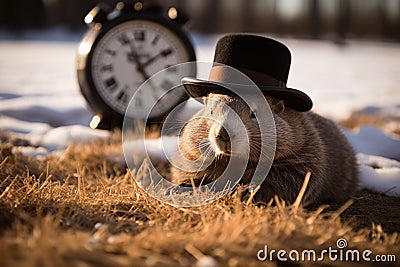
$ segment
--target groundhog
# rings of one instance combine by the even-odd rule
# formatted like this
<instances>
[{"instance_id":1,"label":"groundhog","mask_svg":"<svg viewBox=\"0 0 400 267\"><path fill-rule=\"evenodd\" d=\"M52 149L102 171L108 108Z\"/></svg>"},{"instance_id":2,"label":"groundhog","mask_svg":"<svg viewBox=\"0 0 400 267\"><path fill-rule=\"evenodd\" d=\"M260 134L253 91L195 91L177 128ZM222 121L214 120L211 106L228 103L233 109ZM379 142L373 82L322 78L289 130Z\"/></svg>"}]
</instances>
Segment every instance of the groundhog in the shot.
<instances>
[{"instance_id":1,"label":"groundhog","mask_svg":"<svg viewBox=\"0 0 400 267\"><path fill-rule=\"evenodd\" d=\"M253 200L257 202L267 202L276 195L288 203L294 202L300 190L307 172L311 171L311 177L302 201L303 206L326 203L338 203L347 200L357 188L358 179L357 166L354 151L335 123L312 112L300 112L285 105L285 101L265 95L265 97L271 109L276 127L276 147L275 154L270 171L255 196ZM208 167L201 171L185 171L175 167L171 169L172 183L183 185L191 185L194 180L196 185L210 183L219 177L225 169L231 157L240 156L231 154L231 144L240 143L243 136L233 135L231 141L226 131L217 121L203 117L214 109L217 113L220 105L226 105L239 115L245 126L249 138L250 150L248 164L240 183L245 184L249 183L259 160L264 160L260 157L260 131L254 113L240 97L234 95L211 93L206 98L213 101L212 107L209 101L205 100L205 106L183 127L179 137L179 151L186 159L194 160L206 157L213 162ZM204 140L208 140L209 153L204 154ZM224 121L229 124L233 122Z\"/></svg>"}]
</instances>

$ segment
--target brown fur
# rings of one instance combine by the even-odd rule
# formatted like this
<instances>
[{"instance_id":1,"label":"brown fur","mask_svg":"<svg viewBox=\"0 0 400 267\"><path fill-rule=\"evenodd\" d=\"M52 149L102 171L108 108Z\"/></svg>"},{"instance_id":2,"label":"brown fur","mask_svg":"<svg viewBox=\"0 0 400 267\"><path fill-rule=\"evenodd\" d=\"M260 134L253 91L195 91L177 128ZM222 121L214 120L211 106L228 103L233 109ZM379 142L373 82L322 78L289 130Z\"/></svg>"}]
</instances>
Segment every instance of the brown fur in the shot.
<instances>
[{"instance_id":1,"label":"brown fur","mask_svg":"<svg viewBox=\"0 0 400 267\"><path fill-rule=\"evenodd\" d=\"M285 102L265 96L270 105L275 120L277 141L275 155L271 169L269 173L255 197L256 201L266 202L276 195L290 203L294 201L302 185L307 171L311 171L311 177L303 201L303 205L325 203L340 202L344 201L350 197L356 188L358 180L357 166L354 151L336 125L332 122L312 112L300 112L284 106ZM232 108L241 118L249 135L250 149L249 163L241 182L245 184L249 183L258 161L260 153L260 132L256 121L251 119L251 110L240 98L226 95L210 94L208 97L222 102ZM199 148L199 142L210 136L215 141L215 121L204 118L195 118L186 124L180 135L180 151L187 159L192 160L204 157ZM193 180L196 185L209 183L219 177L226 168L230 155L223 154L217 156L213 153L208 153L208 157L214 157L214 162L203 171L195 172L187 172L173 167L171 172L173 183L191 185ZM210 112L222 112L220 107L206 102L205 107L194 116L206 115ZM222 145L230 146L229 142L222 141Z\"/></svg>"}]
</instances>

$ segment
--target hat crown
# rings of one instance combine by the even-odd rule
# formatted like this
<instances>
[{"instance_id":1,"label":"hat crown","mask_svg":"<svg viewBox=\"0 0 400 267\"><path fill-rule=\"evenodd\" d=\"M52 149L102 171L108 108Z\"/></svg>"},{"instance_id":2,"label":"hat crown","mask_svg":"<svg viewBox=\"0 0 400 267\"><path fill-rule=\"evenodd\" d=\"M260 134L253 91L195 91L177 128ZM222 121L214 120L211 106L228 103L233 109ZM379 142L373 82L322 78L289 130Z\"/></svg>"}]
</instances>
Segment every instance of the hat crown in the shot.
<instances>
[{"instance_id":1,"label":"hat crown","mask_svg":"<svg viewBox=\"0 0 400 267\"><path fill-rule=\"evenodd\" d=\"M195 98L205 96L212 92L223 94L231 93L230 86L234 86L244 92L251 92L255 87L250 85L241 79L242 75L237 75L237 71L231 71L235 69L241 72L253 81L262 93L271 97L284 100L286 105L299 111L309 111L312 107L312 101L308 95L301 91L286 86L291 62L291 55L289 50L284 44L269 38L260 36L245 34L232 34L222 37L217 43L214 58L214 64L210 71L209 80L204 80L188 77L182 79L183 85L188 95Z\"/></svg>"},{"instance_id":2,"label":"hat crown","mask_svg":"<svg viewBox=\"0 0 400 267\"><path fill-rule=\"evenodd\" d=\"M255 35L237 34L223 36L218 42L215 51L214 62L230 66L237 69L245 69L261 73L268 75L285 84L287 83L288 76L291 62L291 55L289 49L284 44L269 38Z\"/></svg>"}]
</instances>

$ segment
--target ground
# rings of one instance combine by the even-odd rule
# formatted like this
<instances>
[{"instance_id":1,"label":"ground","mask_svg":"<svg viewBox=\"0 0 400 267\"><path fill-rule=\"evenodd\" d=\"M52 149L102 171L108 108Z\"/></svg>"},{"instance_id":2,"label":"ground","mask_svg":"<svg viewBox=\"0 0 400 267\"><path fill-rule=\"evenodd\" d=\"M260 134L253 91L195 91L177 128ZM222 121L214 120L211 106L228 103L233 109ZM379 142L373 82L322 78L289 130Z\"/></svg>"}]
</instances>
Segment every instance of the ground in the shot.
<instances>
[{"instance_id":1,"label":"ground","mask_svg":"<svg viewBox=\"0 0 400 267\"><path fill-rule=\"evenodd\" d=\"M276 200L269 206L259 206L241 202L235 194L227 196L210 205L194 208L175 208L152 199L136 185L132 175L125 170L125 166L108 161L106 153L120 144L119 133L114 133L110 139L98 141L88 145L71 145L61 157L48 156L39 160L14 153L12 141L3 138L0 155L0 177L6 177L1 181L0 194L0 251L2 266L159 266L193 265L202 266L256 266L260 264L256 253L263 248L292 250L313 249L319 252L330 247L337 249L337 240L343 238L348 242L347 249L371 250L374 256L379 254L400 256L400 233L399 210L400 198L364 191L358 193L351 203L336 207L319 207L311 212ZM352 262L331 261L326 257L324 262L316 263L341 266ZM263 263L273 265L277 263L268 261ZM373 263L361 262L365 266Z\"/></svg>"}]
</instances>

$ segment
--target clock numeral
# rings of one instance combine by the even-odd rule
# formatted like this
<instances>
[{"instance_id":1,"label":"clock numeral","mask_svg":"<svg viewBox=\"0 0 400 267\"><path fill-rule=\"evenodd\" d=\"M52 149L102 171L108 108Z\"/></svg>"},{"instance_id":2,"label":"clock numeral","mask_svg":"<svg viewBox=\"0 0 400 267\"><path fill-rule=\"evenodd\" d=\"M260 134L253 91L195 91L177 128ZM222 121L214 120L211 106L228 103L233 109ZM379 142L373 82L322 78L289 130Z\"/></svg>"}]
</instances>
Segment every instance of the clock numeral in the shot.
<instances>
[{"instance_id":1,"label":"clock numeral","mask_svg":"<svg viewBox=\"0 0 400 267\"><path fill-rule=\"evenodd\" d=\"M163 57L165 57L171 54L173 53L171 52L173 52L171 48L167 48L165 49L160 52Z\"/></svg>"},{"instance_id":2,"label":"clock numeral","mask_svg":"<svg viewBox=\"0 0 400 267\"><path fill-rule=\"evenodd\" d=\"M104 83L106 86L108 88L113 91L118 85L118 84L114 77L112 77L104 81Z\"/></svg>"},{"instance_id":3,"label":"clock numeral","mask_svg":"<svg viewBox=\"0 0 400 267\"><path fill-rule=\"evenodd\" d=\"M116 55L116 51L115 50L107 49L106 48L105 53L106 53L112 56L115 56Z\"/></svg>"},{"instance_id":4,"label":"clock numeral","mask_svg":"<svg viewBox=\"0 0 400 267\"><path fill-rule=\"evenodd\" d=\"M143 31L135 31L134 34L134 39L137 41L144 41L145 39L145 32Z\"/></svg>"},{"instance_id":5,"label":"clock numeral","mask_svg":"<svg viewBox=\"0 0 400 267\"><path fill-rule=\"evenodd\" d=\"M168 65L166 66L165 67L166 71L169 73L177 73L177 66L173 65L174 66Z\"/></svg>"},{"instance_id":6,"label":"clock numeral","mask_svg":"<svg viewBox=\"0 0 400 267\"><path fill-rule=\"evenodd\" d=\"M126 85L125 84L123 88L119 90L119 92L116 97L116 99L120 102L121 102L125 105L127 105L128 101L128 94L126 92L128 91L129 87Z\"/></svg>"},{"instance_id":7,"label":"clock numeral","mask_svg":"<svg viewBox=\"0 0 400 267\"><path fill-rule=\"evenodd\" d=\"M128 97L125 91L121 91L117 96L118 101L122 102L123 104L127 104L128 101Z\"/></svg>"},{"instance_id":8,"label":"clock numeral","mask_svg":"<svg viewBox=\"0 0 400 267\"><path fill-rule=\"evenodd\" d=\"M163 90L168 90L172 88L173 87L173 83L172 82L168 80L164 80L161 85L161 88L165 89Z\"/></svg>"},{"instance_id":9,"label":"clock numeral","mask_svg":"<svg viewBox=\"0 0 400 267\"><path fill-rule=\"evenodd\" d=\"M158 35L156 35L152 41L151 43L152 45L156 45L158 43L160 36Z\"/></svg>"},{"instance_id":10,"label":"clock numeral","mask_svg":"<svg viewBox=\"0 0 400 267\"><path fill-rule=\"evenodd\" d=\"M109 64L108 65L104 65L101 67L101 71L104 72L112 72L113 68L113 65Z\"/></svg>"},{"instance_id":11,"label":"clock numeral","mask_svg":"<svg viewBox=\"0 0 400 267\"><path fill-rule=\"evenodd\" d=\"M125 45L129 43L129 39L128 38L125 34L120 34L122 35L118 36L118 38L117 38L119 42L123 45Z\"/></svg>"}]
</instances>

